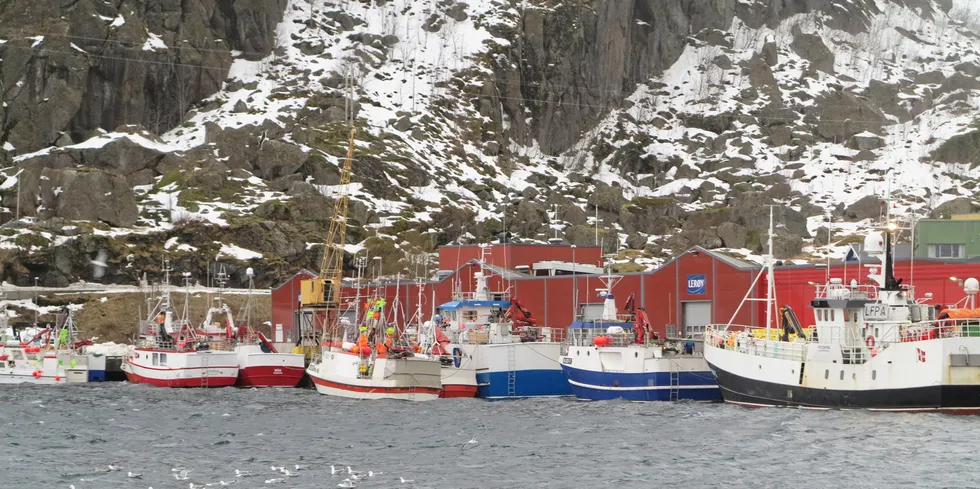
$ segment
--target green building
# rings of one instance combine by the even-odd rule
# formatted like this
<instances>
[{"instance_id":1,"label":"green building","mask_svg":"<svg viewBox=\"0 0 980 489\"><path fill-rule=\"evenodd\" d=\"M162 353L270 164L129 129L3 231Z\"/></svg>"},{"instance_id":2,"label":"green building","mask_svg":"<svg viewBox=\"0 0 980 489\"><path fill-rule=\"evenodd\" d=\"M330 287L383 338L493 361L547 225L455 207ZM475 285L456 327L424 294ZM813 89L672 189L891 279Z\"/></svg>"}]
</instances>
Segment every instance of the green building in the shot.
<instances>
[{"instance_id":1,"label":"green building","mask_svg":"<svg viewBox=\"0 0 980 489\"><path fill-rule=\"evenodd\" d=\"M967 215L956 215L949 219L927 219L919 220L915 227L915 257L951 259L963 259L980 257L980 214L969 214Z\"/></svg>"}]
</instances>

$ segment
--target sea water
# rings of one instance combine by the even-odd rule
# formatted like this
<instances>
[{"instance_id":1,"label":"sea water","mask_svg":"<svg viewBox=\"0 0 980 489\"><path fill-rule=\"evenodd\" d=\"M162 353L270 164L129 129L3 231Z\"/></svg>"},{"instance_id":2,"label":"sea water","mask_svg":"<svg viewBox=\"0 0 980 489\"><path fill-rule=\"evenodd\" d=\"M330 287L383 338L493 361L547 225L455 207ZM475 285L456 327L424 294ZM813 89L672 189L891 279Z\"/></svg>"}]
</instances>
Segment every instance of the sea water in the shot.
<instances>
[{"instance_id":1,"label":"sea water","mask_svg":"<svg viewBox=\"0 0 980 489\"><path fill-rule=\"evenodd\" d=\"M762 487L781 488L980 487L980 471L976 470L976 441L980 432L980 417L786 409L751 409L722 404L676 403L585 402L571 398L506 400L450 399L421 403L335 399L304 389L165 389L125 383L54 386L5 386L0 393L0 487L5 489L76 488L181 488L197 487L268 488L327 489L351 479L357 488L702 488ZM174 479L179 468L189 470L186 481ZM361 474L353 480L345 467ZM252 475L236 478L236 469Z\"/></svg>"}]
</instances>

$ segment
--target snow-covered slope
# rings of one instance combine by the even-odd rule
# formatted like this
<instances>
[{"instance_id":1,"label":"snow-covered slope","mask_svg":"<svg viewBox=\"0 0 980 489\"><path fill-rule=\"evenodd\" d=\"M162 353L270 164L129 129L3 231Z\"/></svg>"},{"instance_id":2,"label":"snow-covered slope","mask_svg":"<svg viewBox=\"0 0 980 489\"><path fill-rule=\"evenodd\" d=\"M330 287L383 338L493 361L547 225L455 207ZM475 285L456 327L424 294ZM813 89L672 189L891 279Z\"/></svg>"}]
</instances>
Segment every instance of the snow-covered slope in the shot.
<instances>
[{"instance_id":1,"label":"snow-covered slope","mask_svg":"<svg viewBox=\"0 0 980 489\"><path fill-rule=\"evenodd\" d=\"M35 182L38 204L24 213L32 218L0 234L0 247L41 252L48 245L77 241L78 222L43 227L52 217L100 221L90 233L112 241L81 247L87 253L109 246L116 264L124 263L127 248L140 259L160 250L186 257L216 254L277 269L277 277L316 261L347 140L345 113L355 112L356 140L350 250L386 255L386 271L399 272L398 257L448 242L487 241L503 229L524 240L547 240L555 230L571 242L592 243L596 224L607 248L644 250L620 257L643 269L693 244L754 254L759 250L766 204L780 205L780 251L788 258L807 259L843 249L812 242L817 229L829 225L838 238L860 232L881 210L864 197L892 193L894 213L924 215L955 198L972 198L980 155L980 6L968 0L856 0L844 2L790 2L778 13L764 2L736 1L686 7L676 1L627 0L608 4L538 1L290 0L275 34L272 55L256 60L255 53L236 52L221 90L193 106L181 125L157 137L136 127L16 157L1 188L9 194L18 178ZM69 214L61 197L76 177L37 170L68 159L124 176L131 188L137 219L106 211ZM136 167L85 156L115 145L154 163ZM175 49L156 38L155 49Z\"/></svg>"}]
</instances>

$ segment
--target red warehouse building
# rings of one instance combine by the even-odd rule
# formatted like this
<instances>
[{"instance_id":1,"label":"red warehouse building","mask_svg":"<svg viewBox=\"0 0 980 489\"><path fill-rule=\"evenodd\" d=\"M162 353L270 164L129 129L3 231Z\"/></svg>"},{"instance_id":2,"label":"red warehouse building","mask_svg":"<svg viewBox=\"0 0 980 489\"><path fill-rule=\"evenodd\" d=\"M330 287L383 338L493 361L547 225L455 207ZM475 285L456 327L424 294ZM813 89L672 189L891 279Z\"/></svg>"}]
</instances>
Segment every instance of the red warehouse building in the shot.
<instances>
[{"instance_id":1,"label":"red warehouse building","mask_svg":"<svg viewBox=\"0 0 980 489\"><path fill-rule=\"evenodd\" d=\"M636 306L645 308L654 330L663 335L673 326L679 334L700 334L707 324L732 322L736 324L763 325L765 320L765 302L742 302L744 297L763 298L767 287L764 273L750 292L750 286L762 270L760 266L699 247L695 247L667 262L654 272L624 273L613 291L620 309L630 295L635 295ZM421 284L422 320L429 319L437 306L451 300L454 291L471 292L475 289L474 273L484 269L489 275L488 284L491 291L507 291L533 313L540 325L563 329L571 323L574 315L599 304L595 290L602 285L597 276L576 271L576 275L535 276L503 266L505 262L531 268L541 261L571 261L574 252L576 264L595 265L601 258L598 247L573 248L566 245L507 245L494 245L489 254L482 254L479 246L446 247L439 250L440 268L450 272L441 274L440 280ZM829 276L867 283L867 265L853 261L829 265L786 265L773 268L778 306L788 305L794 309L804 326L813 324L813 313L809 306L816 284L824 284ZM968 277L980 277L980 263L919 259L914 262L903 260L895 264L896 276L915 286L916 297L922 299L931 294L930 304L954 304L965 297L960 281ZM282 328L284 340L298 338L299 282L314 275L305 269L272 291L273 335ZM386 298L391 320L397 313L397 323L403 324L416 313L419 302L419 283L364 282L361 289L361 296L379 295ZM350 281L343 292L346 303L351 304L357 292ZM479 261L480 255L487 258L486 263Z\"/></svg>"}]
</instances>

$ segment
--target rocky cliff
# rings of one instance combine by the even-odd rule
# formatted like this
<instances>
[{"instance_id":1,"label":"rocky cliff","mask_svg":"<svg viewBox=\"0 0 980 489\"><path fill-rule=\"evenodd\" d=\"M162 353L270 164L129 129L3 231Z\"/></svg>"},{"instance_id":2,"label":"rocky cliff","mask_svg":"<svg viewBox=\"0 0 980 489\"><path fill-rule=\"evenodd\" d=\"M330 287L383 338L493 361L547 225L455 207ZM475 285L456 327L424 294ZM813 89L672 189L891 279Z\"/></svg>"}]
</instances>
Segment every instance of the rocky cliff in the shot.
<instances>
[{"instance_id":1,"label":"rocky cliff","mask_svg":"<svg viewBox=\"0 0 980 489\"><path fill-rule=\"evenodd\" d=\"M358 130L350 237L351 249L386 256L386 273L410 272L408 257L448 242L485 241L504 230L526 240L545 240L556 231L571 242L592 243L597 225L608 251L622 250L620 269L642 269L694 244L751 255L760 251L770 203L778 206L777 256L804 260L840 251L838 244L882 213L875 195L890 190L898 198L894 212L939 213L972 205L980 151L980 120L975 109L980 89L980 8L962 0L738 0L505 1L299 0L77 1L61 4L0 0L0 142L7 180L0 187L5 210L0 234L4 279L22 282L36 274L52 285L91 279L90 258L101 250L110 253L107 281L133 281L135 270L154 271L165 254L198 274L214 258L258 268L265 285L317 261L346 140L345 116L352 112ZM831 242L813 240L816 230L833 230Z\"/></svg>"}]
</instances>

